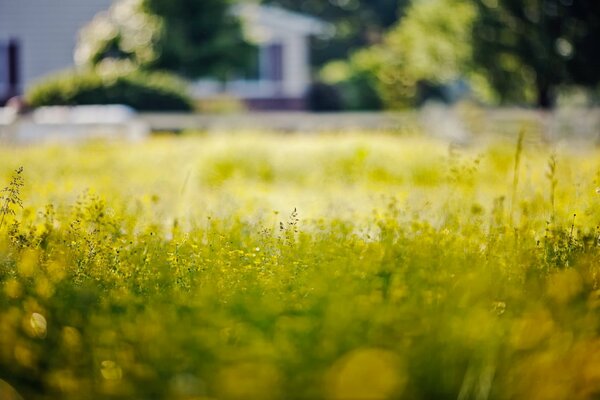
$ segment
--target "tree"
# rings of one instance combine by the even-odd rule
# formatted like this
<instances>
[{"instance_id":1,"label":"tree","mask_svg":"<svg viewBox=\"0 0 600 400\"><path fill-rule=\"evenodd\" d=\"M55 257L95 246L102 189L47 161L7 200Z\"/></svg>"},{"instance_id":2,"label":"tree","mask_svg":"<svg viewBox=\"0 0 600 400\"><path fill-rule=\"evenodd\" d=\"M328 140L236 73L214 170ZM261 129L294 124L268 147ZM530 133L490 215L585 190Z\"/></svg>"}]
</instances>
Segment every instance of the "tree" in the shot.
<instances>
[{"instance_id":1,"label":"tree","mask_svg":"<svg viewBox=\"0 0 600 400\"><path fill-rule=\"evenodd\" d=\"M263 0L264 3L275 5L288 9L313 15L333 24L335 31L333 37L320 39L316 39L313 48L313 64L320 67L327 62L336 59L346 59L352 51L362 47L379 43L384 33L390 26L394 25L403 14L410 0L297 0Z\"/></svg>"},{"instance_id":2,"label":"tree","mask_svg":"<svg viewBox=\"0 0 600 400\"><path fill-rule=\"evenodd\" d=\"M596 0L474 0L478 11L478 16L474 22L472 34L473 50L473 61L487 77L503 101L521 101L527 99L527 87L531 90L538 106L544 108L550 108L554 103L555 91L561 85L575 85L592 86L600 82L600 54L598 41L600 37L600 2Z\"/></svg>"},{"instance_id":3,"label":"tree","mask_svg":"<svg viewBox=\"0 0 600 400\"><path fill-rule=\"evenodd\" d=\"M332 64L324 69L324 74L329 76L329 83L348 83L359 78L377 91L385 107L394 109L416 106L427 87L432 91L436 88L458 81L470 73L469 69L471 52L470 40L470 27L476 12L469 0L429 0L413 2L401 20L386 33L381 44L357 51L350 57L346 72ZM337 79L333 76L336 71L342 77Z\"/></svg>"},{"instance_id":4,"label":"tree","mask_svg":"<svg viewBox=\"0 0 600 400\"><path fill-rule=\"evenodd\" d=\"M215 76L224 78L233 70L246 64L251 53L251 46L244 41L239 22L229 11L230 0L117 0L108 12L97 15L91 23L82 30L76 52L76 61L81 65L96 65L106 58L124 59L143 69L169 70L188 77Z\"/></svg>"}]
</instances>

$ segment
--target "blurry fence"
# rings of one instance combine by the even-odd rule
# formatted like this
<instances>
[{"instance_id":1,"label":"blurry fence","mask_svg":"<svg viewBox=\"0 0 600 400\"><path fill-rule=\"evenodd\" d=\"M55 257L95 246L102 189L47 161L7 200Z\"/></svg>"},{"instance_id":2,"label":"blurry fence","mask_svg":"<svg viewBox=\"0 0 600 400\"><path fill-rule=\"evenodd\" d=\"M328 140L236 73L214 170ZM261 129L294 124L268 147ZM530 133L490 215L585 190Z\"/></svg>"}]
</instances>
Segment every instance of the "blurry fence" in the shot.
<instances>
[{"instance_id":1,"label":"blurry fence","mask_svg":"<svg viewBox=\"0 0 600 400\"><path fill-rule=\"evenodd\" d=\"M128 107L117 105L105 105L107 106L49 107L41 107L27 113L20 113L12 107L0 108L0 143L9 143L22 144L48 142L56 142L67 143L95 139L134 140L141 140L149 134L149 129L144 122L139 119L137 113Z\"/></svg>"},{"instance_id":2,"label":"blurry fence","mask_svg":"<svg viewBox=\"0 0 600 400\"><path fill-rule=\"evenodd\" d=\"M293 112L255 112L251 113L203 115L204 114L161 114L157 113L141 114L141 118L148 123L153 131L173 131L196 130L212 132L237 131L269 131L311 133L368 130L393 130L411 128L416 126L415 113L315 113Z\"/></svg>"},{"instance_id":3,"label":"blurry fence","mask_svg":"<svg viewBox=\"0 0 600 400\"><path fill-rule=\"evenodd\" d=\"M236 131L270 131L308 133L369 131L420 131L424 133L457 141L467 141L482 135L515 135L524 128L530 137L537 137L543 140L553 141L567 138L597 141L600 137L600 108L561 109L551 112L526 109L488 109L472 107L447 108L431 104L418 111L387 113L251 113L229 115L175 114L141 114L141 118L148 124L153 131L178 131L195 130L213 133Z\"/></svg>"},{"instance_id":4,"label":"blurry fence","mask_svg":"<svg viewBox=\"0 0 600 400\"><path fill-rule=\"evenodd\" d=\"M418 132L459 143L466 143L491 135L513 137L524 129L529 140L555 141L565 139L582 141L586 143L600 144L600 108L559 109L553 113L527 109L489 109L467 106L451 108L434 105L429 105L417 111L390 113L253 113L210 115L200 114L152 113L137 114L131 110L123 114L122 106L52 107L37 110L19 117L14 110L0 108L0 142L37 142L55 138L65 141L91 137L115 137L138 138L145 137L147 131L199 131L213 133L244 131L263 132L317 133L330 132L336 133L357 132Z\"/></svg>"}]
</instances>

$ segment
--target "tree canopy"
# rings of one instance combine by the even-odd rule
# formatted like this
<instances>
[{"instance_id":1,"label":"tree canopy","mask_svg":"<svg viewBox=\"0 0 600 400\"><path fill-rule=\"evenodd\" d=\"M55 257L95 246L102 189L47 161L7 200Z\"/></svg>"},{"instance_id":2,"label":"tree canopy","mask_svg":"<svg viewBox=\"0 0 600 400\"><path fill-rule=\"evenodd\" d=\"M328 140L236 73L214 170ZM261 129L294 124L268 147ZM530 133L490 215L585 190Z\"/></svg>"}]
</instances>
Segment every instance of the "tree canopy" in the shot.
<instances>
[{"instance_id":1,"label":"tree canopy","mask_svg":"<svg viewBox=\"0 0 600 400\"><path fill-rule=\"evenodd\" d=\"M499 103L535 104L546 109L553 105L556 93L560 88L578 85L592 88L600 83L600 54L598 42L600 35L600 2L592 0L425 0L412 2L402 19L386 32L381 43L351 54L345 70L335 64L323 69L330 82L349 82L360 77L376 90L386 108L399 108L417 105L424 92L433 92L438 89L452 92L452 83L467 82L476 98Z\"/></svg>"},{"instance_id":2,"label":"tree canopy","mask_svg":"<svg viewBox=\"0 0 600 400\"><path fill-rule=\"evenodd\" d=\"M422 95L423 85L442 85L451 83L466 76L470 55L469 32L474 16L474 10L470 3L462 0L430 0L415 3L410 7L404 20L387 34L382 45L374 50L381 65L378 72L382 97L389 106L398 107L414 105Z\"/></svg>"},{"instance_id":3,"label":"tree canopy","mask_svg":"<svg viewBox=\"0 0 600 400\"><path fill-rule=\"evenodd\" d=\"M467 74L471 55L470 30L476 10L468 0L431 0L413 2L407 10L403 19L385 34L380 44L355 52L350 58L346 68L336 63L329 64L321 73L327 82L339 84L343 82L342 89L353 82L361 82L361 89L372 97L374 90L386 108L406 108L418 104L426 89L457 82Z\"/></svg>"},{"instance_id":4,"label":"tree canopy","mask_svg":"<svg viewBox=\"0 0 600 400\"><path fill-rule=\"evenodd\" d=\"M169 70L191 78L211 75L224 78L233 70L245 64L249 57L251 46L244 41L239 22L229 11L230 0L118 0L107 12L97 15L91 23L82 30L76 53L77 64L95 65L107 58L125 59L144 69L154 69Z\"/></svg>"},{"instance_id":5,"label":"tree canopy","mask_svg":"<svg viewBox=\"0 0 600 400\"><path fill-rule=\"evenodd\" d=\"M362 47L379 43L385 31L396 23L403 13L410 0L294 0L262 0L267 4L277 5L288 9L313 15L323 19L333 24L335 28L335 34L330 38L316 39L314 43L313 56L313 63L320 66L329 61L336 59L346 59L352 51Z\"/></svg>"},{"instance_id":6,"label":"tree canopy","mask_svg":"<svg viewBox=\"0 0 600 400\"><path fill-rule=\"evenodd\" d=\"M521 101L526 94L522 88L532 88L537 105L544 108L552 107L554 100L555 89L561 85L571 84L589 86L596 85L600 80L600 3L596 0L473 0L477 7L478 15L472 28L473 61L487 77L502 99L506 101Z\"/></svg>"}]
</instances>

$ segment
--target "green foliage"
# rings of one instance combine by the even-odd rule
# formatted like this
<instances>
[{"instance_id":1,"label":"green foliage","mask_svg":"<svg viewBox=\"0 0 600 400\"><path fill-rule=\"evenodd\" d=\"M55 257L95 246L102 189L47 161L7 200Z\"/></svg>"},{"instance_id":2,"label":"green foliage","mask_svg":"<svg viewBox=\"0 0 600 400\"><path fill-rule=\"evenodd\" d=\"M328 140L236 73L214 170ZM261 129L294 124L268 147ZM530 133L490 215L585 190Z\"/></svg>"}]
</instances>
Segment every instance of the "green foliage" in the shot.
<instances>
[{"instance_id":1,"label":"green foliage","mask_svg":"<svg viewBox=\"0 0 600 400\"><path fill-rule=\"evenodd\" d=\"M332 61L323 67L320 74L323 81L335 86L339 89L342 100L343 108L347 110L380 110L383 105L379 94L377 90L377 80L367 52L360 52L355 54L347 61Z\"/></svg>"},{"instance_id":2,"label":"green foliage","mask_svg":"<svg viewBox=\"0 0 600 400\"><path fill-rule=\"evenodd\" d=\"M122 104L127 105L139 111L189 111L193 109L193 102L187 94L185 84L174 76L164 72L149 72L122 70L105 65L110 68L66 72L53 76L48 77L28 90L26 96L27 102L33 106L111 104Z\"/></svg>"},{"instance_id":3,"label":"green foliage","mask_svg":"<svg viewBox=\"0 0 600 400\"><path fill-rule=\"evenodd\" d=\"M399 109L416 105L424 95L423 88L438 86L451 83L471 74L470 65L471 50L470 39L470 31L472 22L475 17L475 8L466 0L431 0L413 3L407 10L406 14L399 23L386 33L381 44L359 51L352 55L350 62L351 76L360 82L367 83L367 93L376 92L386 108ZM477 86L476 91L481 92Z\"/></svg>"},{"instance_id":4,"label":"green foliage","mask_svg":"<svg viewBox=\"0 0 600 400\"><path fill-rule=\"evenodd\" d=\"M314 65L322 66L326 63L336 59L345 59L354 51L360 48L378 43L386 30L397 22L410 2L406 0L349 0L333 1L311 0L265 0L264 3L277 5L292 10L316 16L332 24L335 29L334 37L316 38L314 45L312 59Z\"/></svg>"},{"instance_id":5,"label":"green foliage","mask_svg":"<svg viewBox=\"0 0 600 400\"><path fill-rule=\"evenodd\" d=\"M460 79L468 81L475 98L494 103L534 103L541 107L551 107L560 88L577 85L593 90L600 81L600 58L595 41L600 34L600 10L595 0L573 1L552 0L541 1L491 0L429 0L413 2L406 10L405 16L383 36L382 43L354 53L349 62L350 75L364 82L373 82L368 87L374 87L386 108L406 108L418 104L426 94Z\"/></svg>"},{"instance_id":6,"label":"green foliage","mask_svg":"<svg viewBox=\"0 0 600 400\"><path fill-rule=\"evenodd\" d=\"M600 392L600 246L598 226L600 219L600 160L598 148L553 148L532 141L526 133L510 142L497 140L469 148L450 148L443 142L411 136L369 133L357 135L254 135L158 138L137 145L118 143L0 149L0 176L9 183L14 165L25 164L25 185L19 188L24 209L15 209L18 227L0 226L0 393L4 398L53 399L136 399L390 399L488 398L501 399L596 398ZM511 198L511 212L504 207L505 198Z\"/></svg>"},{"instance_id":7,"label":"green foliage","mask_svg":"<svg viewBox=\"0 0 600 400\"><path fill-rule=\"evenodd\" d=\"M99 14L82 30L75 54L77 63L84 66L94 66L106 59L125 59L144 69L153 70L168 70L189 77L214 76L223 78L249 61L252 47L244 42L239 23L229 12L230 2L221 0L168 0L117 0L108 12Z\"/></svg>"},{"instance_id":8,"label":"green foliage","mask_svg":"<svg viewBox=\"0 0 600 400\"><path fill-rule=\"evenodd\" d=\"M337 87L321 82L315 82L310 87L306 95L309 110L317 112L339 111L343 108L342 97Z\"/></svg>"},{"instance_id":9,"label":"green foliage","mask_svg":"<svg viewBox=\"0 0 600 400\"><path fill-rule=\"evenodd\" d=\"M564 1L560 0L532 1L502 0L475 0L478 14L474 24L472 40L474 48L474 61L489 80L504 101L535 101L538 106L547 108L553 106L556 89L561 85L576 84L591 87L600 83L600 56L597 50L597 39L600 34L600 3L594 0Z\"/></svg>"},{"instance_id":10,"label":"green foliage","mask_svg":"<svg viewBox=\"0 0 600 400\"><path fill-rule=\"evenodd\" d=\"M388 106L394 108L401 108L414 105L419 97L419 83L424 82L436 84L446 84L461 78L465 74L470 55L469 35L471 22L474 17L473 7L467 2L460 0L433 0L415 3L409 8L405 19L387 34L382 46L373 50L381 66L377 73L382 97Z\"/></svg>"}]
</instances>

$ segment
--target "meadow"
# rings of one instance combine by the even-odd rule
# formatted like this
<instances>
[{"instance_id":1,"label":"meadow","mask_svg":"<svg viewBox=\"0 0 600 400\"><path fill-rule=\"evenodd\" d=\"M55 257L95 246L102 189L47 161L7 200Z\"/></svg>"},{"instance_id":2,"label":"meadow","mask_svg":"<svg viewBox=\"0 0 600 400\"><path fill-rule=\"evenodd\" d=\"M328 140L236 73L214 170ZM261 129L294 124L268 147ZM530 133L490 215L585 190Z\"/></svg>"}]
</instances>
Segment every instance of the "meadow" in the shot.
<instances>
[{"instance_id":1,"label":"meadow","mask_svg":"<svg viewBox=\"0 0 600 400\"><path fill-rule=\"evenodd\" d=\"M415 134L373 133L306 135L261 134L165 136L134 144L110 143L0 148L0 273L0 399L163 399L202 400L339 399L598 399L600 393L600 148L544 142L523 132L512 136L482 139L465 148Z\"/></svg>"}]
</instances>

